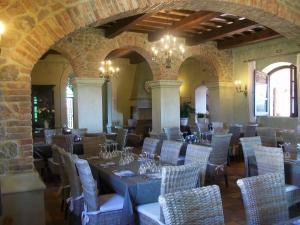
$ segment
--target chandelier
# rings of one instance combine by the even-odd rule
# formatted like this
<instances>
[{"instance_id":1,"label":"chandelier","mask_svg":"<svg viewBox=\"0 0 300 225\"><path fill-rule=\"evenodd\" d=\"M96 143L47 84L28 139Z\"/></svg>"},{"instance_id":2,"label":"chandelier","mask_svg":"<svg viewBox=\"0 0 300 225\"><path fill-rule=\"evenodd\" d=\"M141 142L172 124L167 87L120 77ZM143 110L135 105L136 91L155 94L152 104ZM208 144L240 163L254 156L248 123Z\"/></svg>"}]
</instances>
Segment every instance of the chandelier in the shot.
<instances>
[{"instance_id":1,"label":"chandelier","mask_svg":"<svg viewBox=\"0 0 300 225\"><path fill-rule=\"evenodd\" d=\"M113 67L112 65L112 61L110 60L105 60L101 62L101 66L99 68L100 73L100 77L108 79L113 78L119 77L118 76L118 74L120 70L119 67Z\"/></svg>"},{"instance_id":2,"label":"chandelier","mask_svg":"<svg viewBox=\"0 0 300 225\"><path fill-rule=\"evenodd\" d=\"M173 65L174 59L175 57L183 60L185 51L184 44L177 41L177 38L169 34L162 36L161 41L157 41L151 49L152 51L152 60L159 63L163 65L167 68L171 68L172 63Z\"/></svg>"}]
</instances>

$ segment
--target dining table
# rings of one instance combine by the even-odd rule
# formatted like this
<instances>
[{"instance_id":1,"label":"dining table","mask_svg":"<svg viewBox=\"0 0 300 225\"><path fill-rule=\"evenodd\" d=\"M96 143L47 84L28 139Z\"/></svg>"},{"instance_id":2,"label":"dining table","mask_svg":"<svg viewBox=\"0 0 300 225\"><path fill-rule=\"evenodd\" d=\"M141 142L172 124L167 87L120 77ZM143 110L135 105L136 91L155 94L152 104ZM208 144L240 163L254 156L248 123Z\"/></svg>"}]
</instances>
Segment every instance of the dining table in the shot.
<instances>
[{"instance_id":1,"label":"dining table","mask_svg":"<svg viewBox=\"0 0 300 225\"><path fill-rule=\"evenodd\" d=\"M126 165L119 165L120 157L109 159L93 158L87 159L89 163L93 176L97 183L100 194L117 193L124 197L124 202L122 216L122 224L127 225L131 225L138 224L138 220L137 213L135 210L136 206L138 205L157 202L160 194L161 180L160 173L156 174L147 174L141 175L138 173L140 165L140 163L137 159L137 156L135 156L135 160L130 163ZM129 171L134 172L129 176L120 176L115 173L119 171ZM161 165L167 165L166 163Z\"/></svg>"}]
</instances>

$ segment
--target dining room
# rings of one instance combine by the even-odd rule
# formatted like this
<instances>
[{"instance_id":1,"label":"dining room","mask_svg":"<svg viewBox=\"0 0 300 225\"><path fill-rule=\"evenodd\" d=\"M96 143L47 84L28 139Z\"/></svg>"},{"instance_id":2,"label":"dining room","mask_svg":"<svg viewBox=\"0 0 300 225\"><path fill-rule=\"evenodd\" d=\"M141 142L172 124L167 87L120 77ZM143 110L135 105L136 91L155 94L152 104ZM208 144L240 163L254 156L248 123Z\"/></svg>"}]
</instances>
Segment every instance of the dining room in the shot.
<instances>
[{"instance_id":1,"label":"dining room","mask_svg":"<svg viewBox=\"0 0 300 225\"><path fill-rule=\"evenodd\" d=\"M7 0L0 4L0 118L0 223L4 225L105 224L139 225L216 224L237 225L300 224L300 103L299 99L300 47L299 2L290 0L278 1L189 0L179 1L141 1L137 0L107 1L25 1Z\"/></svg>"}]
</instances>

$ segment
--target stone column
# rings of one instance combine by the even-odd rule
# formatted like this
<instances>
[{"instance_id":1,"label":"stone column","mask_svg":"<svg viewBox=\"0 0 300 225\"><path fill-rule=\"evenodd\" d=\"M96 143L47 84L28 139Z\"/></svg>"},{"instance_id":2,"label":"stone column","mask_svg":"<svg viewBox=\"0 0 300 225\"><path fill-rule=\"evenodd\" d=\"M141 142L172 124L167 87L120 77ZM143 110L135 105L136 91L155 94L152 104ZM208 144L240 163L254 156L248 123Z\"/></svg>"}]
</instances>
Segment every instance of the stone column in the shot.
<instances>
[{"instance_id":1,"label":"stone column","mask_svg":"<svg viewBox=\"0 0 300 225\"><path fill-rule=\"evenodd\" d=\"M254 72L256 68L256 61L252 61L248 62L248 82L247 86L248 92L248 96L247 94L248 99L249 117L249 122L256 122L256 117L254 113L254 94L254 84L255 86L254 79Z\"/></svg>"},{"instance_id":2,"label":"stone column","mask_svg":"<svg viewBox=\"0 0 300 225\"><path fill-rule=\"evenodd\" d=\"M74 93L74 124L76 128L88 128L88 132L103 132L103 124L102 93L102 87L106 79L101 78L81 77L77 77L74 81L75 90Z\"/></svg>"},{"instance_id":3,"label":"stone column","mask_svg":"<svg viewBox=\"0 0 300 225\"><path fill-rule=\"evenodd\" d=\"M298 106L298 117L297 132L300 132L300 82L299 84L300 80L300 53L298 53L297 56L296 66L297 68L297 94L298 102L297 100Z\"/></svg>"},{"instance_id":4,"label":"stone column","mask_svg":"<svg viewBox=\"0 0 300 225\"><path fill-rule=\"evenodd\" d=\"M161 134L163 127L180 127L180 91L179 89L182 82L177 80L159 80L155 81L150 81L149 84L152 90L152 134Z\"/></svg>"}]
</instances>

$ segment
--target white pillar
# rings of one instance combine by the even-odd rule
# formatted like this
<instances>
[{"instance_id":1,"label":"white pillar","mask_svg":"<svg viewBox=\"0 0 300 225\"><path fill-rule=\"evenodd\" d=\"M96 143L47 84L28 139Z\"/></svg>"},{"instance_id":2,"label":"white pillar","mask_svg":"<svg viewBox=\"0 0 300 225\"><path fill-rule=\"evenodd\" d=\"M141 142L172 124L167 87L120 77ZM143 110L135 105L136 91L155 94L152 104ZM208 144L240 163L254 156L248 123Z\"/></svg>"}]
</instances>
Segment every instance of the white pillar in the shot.
<instances>
[{"instance_id":1,"label":"white pillar","mask_svg":"<svg viewBox=\"0 0 300 225\"><path fill-rule=\"evenodd\" d=\"M80 128L88 128L88 132L103 132L103 120L102 97L102 87L106 79L101 78L81 77L77 77L74 81L75 90L74 93L74 121L75 127Z\"/></svg>"},{"instance_id":2,"label":"white pillar","mask_svg":"<svg viewBox=\"0 0 300 225\"><path fill-rule=\"evenodd\" d=\"M297 100L298 106L298 120L297 131L300 132L300 82L299 84L300 80L300 53L298 53L297 56L296 66L297 68L297 94L298 102Z\"/></svg>"},{"instance_id":3,"label":"white pillar","mask_svg":"<svg viewBox=\"0 0 300 225\"><path fill-rule=\"evenodd\" d=\"M256 68L256 61L252 61L248 62L248 83L247 87L248 91L248 99L249 117L249 122L256 122L256 117L254 113L254 94L254 84L255 86L254 79L254 72Z\"/></svg>"},{"instance_id":4,"label":"white pillar","mask_svg":"<svg viewBox=\"0 0 300 225\"><path fill-rule=\"evenodd\" d=\"M155 81L148 82L152 90L152 134L160 134L163 128L176 127L180 127L180 91L179 89L182 82L177 80L159 80Z\"/></svg>"}]
</instances>

